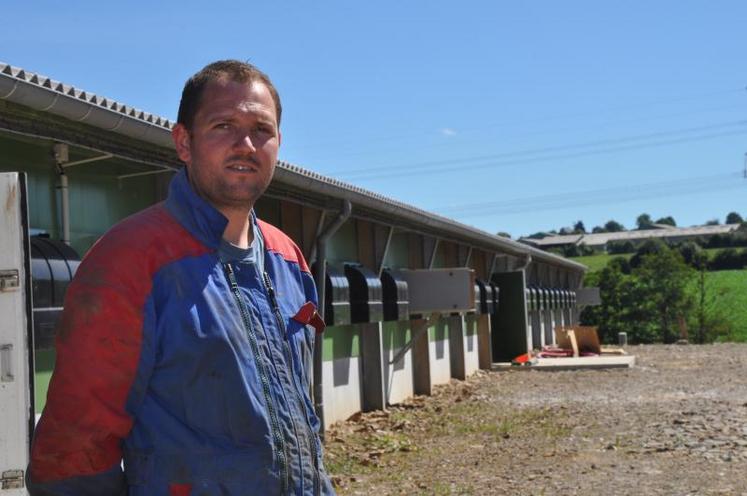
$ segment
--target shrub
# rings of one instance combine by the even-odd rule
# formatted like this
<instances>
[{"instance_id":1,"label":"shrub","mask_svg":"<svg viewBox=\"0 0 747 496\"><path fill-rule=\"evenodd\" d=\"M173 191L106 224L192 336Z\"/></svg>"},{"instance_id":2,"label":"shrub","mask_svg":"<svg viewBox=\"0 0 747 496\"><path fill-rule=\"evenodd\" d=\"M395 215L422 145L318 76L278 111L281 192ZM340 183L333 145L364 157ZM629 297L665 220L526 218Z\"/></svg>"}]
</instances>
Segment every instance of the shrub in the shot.
<instances>
[{"instance_id":1,"label":"shrub","mask_svg":"<svg viewBox=\"0 0 747 496\"><path fill-rule=\"evenodd\" d=\"M677 250L682 257L685 263L696 269L704 268L708 262L708 258L706 252L695 242L691 241L687 241L677 245Z\"/></svg>"},{"instance_id":2,"label":"shrub","mask_svg":"<svg viewBox=\"0 0 747 496\"><path fill-rule=\"evenodd\" d=\"M739 251L733 248L725 248L717 253L708 264L709 270L735 270L742 269L747 263L745 250Z\"/></svg>"},{"instance_id":3,"label":"shrub","mask_svg":"<svg viewBox=\"0 0 747 496\"><path fill-rule=\"evenodd\" d=\"M631 253L635 252L635 245L630 241L611 241L607 243L607 252L611 254L620 254Z\"/></svg>"},{"instance_id":4,"label":"shrub","mask_svg":"<svg viewBox=\"0 0 747 496\"><path fill-rule=\"evenodd\" d=\"M727 234L717 234L713 235L707 240L706 245L709 249L710 248L747 247L747 233L740 229L735 232Z\"/></svg>"},{"instance_id":5,"label":"shrub","mask_svg":"<svg viewBox=\"0 0 747 496\"><path fill-rule=\"evenodd\" d=\"M604 342L614 342L618 332L625 330L633 343L648 343L658 341L671 342L676 339L679 322L688 315L692 307L692 299L685 289L695 272L684 263L682 256L662 243L653 243L644 250L648 252L640 255L639 266L631 271L625 259L621 257L614 258L597 275L586 282L599 285L602 302L599 306L585 309L581 315L581 324L598 326L600 337Z\"/></svg>"},{"instance_id":6,"label":"shrub","mask_svg":"<svg viewBox=\"0 0 747 496\"><path fill-rule=\"evenodd\" d=\"M649 239L640 245L633 256L630 260L630 267L634 269L640 266L645 256L647 255L660 253L669 249L663 241L656 239Z\"/></svg>"}]
</instances>

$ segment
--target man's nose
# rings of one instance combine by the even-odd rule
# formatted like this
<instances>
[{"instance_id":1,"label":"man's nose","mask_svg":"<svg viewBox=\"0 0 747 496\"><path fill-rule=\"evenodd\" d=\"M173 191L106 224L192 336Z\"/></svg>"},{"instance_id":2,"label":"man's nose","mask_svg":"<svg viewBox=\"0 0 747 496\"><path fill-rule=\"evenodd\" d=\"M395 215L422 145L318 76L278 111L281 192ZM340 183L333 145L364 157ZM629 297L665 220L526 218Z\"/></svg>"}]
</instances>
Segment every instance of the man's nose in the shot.
<instances>
[{"instance_id":1,"label":"man's nose","mask_svg":"<svg viewBox=\"0 0 747 496\"><path fill-rule=\"evenodd\" d=\"M234 145L235 148L240 149L246 151L255 152L256 150L251 134L243 132L239 134Z\"/></svg>"}]
</instances>

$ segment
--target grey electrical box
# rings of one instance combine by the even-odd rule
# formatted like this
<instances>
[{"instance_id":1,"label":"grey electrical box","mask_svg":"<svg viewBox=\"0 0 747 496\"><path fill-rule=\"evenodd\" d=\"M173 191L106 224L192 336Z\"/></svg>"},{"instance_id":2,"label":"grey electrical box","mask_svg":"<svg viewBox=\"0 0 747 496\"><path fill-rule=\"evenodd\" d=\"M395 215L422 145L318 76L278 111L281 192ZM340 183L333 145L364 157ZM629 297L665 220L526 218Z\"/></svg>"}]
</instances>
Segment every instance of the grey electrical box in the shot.
<instances>
[{"instance_id":1,"label":"grey electrical box","mask_svg":"<svg viewBox=\"0 0 747 496\"><path fill-rule=\"evenodd\" d=\"M576 290L576 306L593 306L601 304L600 288L596 287L588 287L586 288L580 288Z\"/></svg>"},{"instance_id":2,"label":"grey electrical box","mask_svg":"<svg viewBox=\"0 0 747 496\"><path fill-rule=\"evenodd\" d=\"M442 269L402 270L401 272L408 285L410 301L410 312L416 314L439 312L443 313L470 312L475 310L475 275L474 270L467 268L454 268L452 269Z\"/></svg>"}]
</instances>

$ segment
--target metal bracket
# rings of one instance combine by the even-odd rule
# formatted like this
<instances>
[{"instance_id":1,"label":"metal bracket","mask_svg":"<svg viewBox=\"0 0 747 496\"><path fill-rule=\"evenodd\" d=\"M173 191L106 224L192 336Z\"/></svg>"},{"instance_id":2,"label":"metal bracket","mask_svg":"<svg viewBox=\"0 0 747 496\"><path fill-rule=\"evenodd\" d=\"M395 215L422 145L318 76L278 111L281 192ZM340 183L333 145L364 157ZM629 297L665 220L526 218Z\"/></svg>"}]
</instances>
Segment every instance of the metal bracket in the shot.
<instances>
[{"instance_id":1,"label":"metal bracket","mask_svg":"<svg viewBox=\"0 0 747 496\"><path fill-rule=\"evenodd\" d=\"M435 238L434 246L429 259L428 265L428 269L432 269L435 263L437 253L439 245L440 240L439 238Z\"/></svg>"},{"instance_id":2,"label":"metal bracket","mask_svg":"<svg viewBox=\"0 0 747 496\"><path fill-rule=\"evenodd\" d=\"M105 153L102 155L98 156L71 162L64 162L59 165L64 169L66 169L75 166L94 162L109 159L114 157L114 155L110 153Z\"/></svg>"},{"instance_id":3,"label":"metal bracket","mask_svg":"<svg viewBox=\"0 0 747 496\"><path fill-rule=\"evenodd\" d=\"M2 472L1 482L2 481L1 489L19 489L24 487L24 470L9 470Z\"/></svg>"},{"instance_id":4,"label":"metal bracket","mask_svg":"<svg viewBox=\"0 0 747 496\"><path fill-rule=\"evenodd\" d=\"M0 346L0 382L13 382L14 378L12 366L11 361L13 346L12 344L5 344Z\"/></svg>"},{"instance_id":5,"label":"metal bracket","mask_svg":"<svg viewBox=\"0 0 747 496\"><path fill-rule=\"evenodd\" d=\"M465 267L469 267L470 262L473 251L473 247L469 245L468 250L464 262L461 266Z\"/></svg>"},{"instance_id":6,"label":"metal bracket","mask_svg":"<svg viewBox=\"0 0 747 496\"><path fill-rule=\"evenodd\" d=\"M163 168L163 169L147 171L135 173L131 173L117 176L117 180L121 180L124 179L144 176L164 173L169 172L176 172L172 169L168 168Z\"/></svg>"},{"instance_id":7,"label":"metal bracket","mask_svg":"<svg viewBox=\"0 0 747 496\"><path fill-rule=\"evenodd\" d=\"M12 291L17 290L20 286L20 281L19 272L16 268L11 270L4 270L0 271L0 291Z\"/></svg>"},{"instance_id":8,"label":"metal bracket","mask_svg":"<svg viewBox=\"0 0 747 496\"><path fill-rule=\"evenodd\" d=\"M417 339L425 332L427 332L428 328L440 319L440 313L435 312L430 315L421 328L414 332L412 337L410 341L395 355L389 363L390 366L398 362L412 347Z\"/></svg>"},{"instance_id":9,"label":"metal bracket","mask_svg":"<svg viewBox=\"0 0 747 496\"><path fill-rule=\"evenodd\" d=\"M384 264L389 250L392 238L394 231L394 226L389 226L386 243L382 254L378 264L378 268L377 272L379 277L381 277L384 268Z\"/></svg>"}]
</instances>

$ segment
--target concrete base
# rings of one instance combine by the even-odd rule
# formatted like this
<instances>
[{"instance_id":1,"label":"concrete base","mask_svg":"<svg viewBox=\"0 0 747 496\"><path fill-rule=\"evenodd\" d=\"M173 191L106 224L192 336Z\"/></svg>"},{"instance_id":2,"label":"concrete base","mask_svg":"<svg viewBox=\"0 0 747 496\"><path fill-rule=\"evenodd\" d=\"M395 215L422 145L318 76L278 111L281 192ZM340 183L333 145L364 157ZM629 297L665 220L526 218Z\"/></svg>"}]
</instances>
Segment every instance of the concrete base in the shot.
<instances>
[{"instance_id":1,"label":"concrete base","mask_svg":"<svg viewBox=\"0 0 747 496\"><path fill-rule=\"evenodd\" d=\"M413 380L412 357L412 350L408 350L397 362L390 364L391 360L400 352L401 347L393 350L384 350L384 360L385 400L388 405L399 403L414 395Z\"/></svg>"},{"instance_id":2,"label":"concrete base","mask_svg":"<svg viewBox=\"0 0 747 496\"><path fill-rule=\"evenodd\" d=\"M464 318L464 343L463 347L464 353L464 362L465 376L469 377L479 370L479 354L478 331L478 320L480 316L473 314L467 314Z\"/></svg>"},{"instance_id":3,"label":"concrete base","mask_svg":"<svg viewBox=\"0 0 747 496\"><path fill-rule=\"evenodd\" d=\"M362 368L363 373L362 380L362 411L383 410L386 406L384 373L382 359L384 347L382 337L382 328L380 323L359 324L360 333Z\"/></svg>"},{"instance_id":4,"label":"concrete base","mask_svg":"<svg viewBox=\"0 0 747 496\"><path fill-rule=\"evenodd\" d=\"M451 377L449 340L441 340L437 341L429 341L430 380L432 385L449 384Z\"/></svg>"},{"instance_id":5,"label":"concrete base","mask_svg":"<svg viewBox=\"0 0 747 496\"><path fill-rule=\"evenodd\" d=\"M531 364L522 366L514 366L509 362L501 362L493 364L493 370L503 370L507 369L516 370L563 370L586 369L632 368L635 364L635 356L629 355L617 356L570 357L558 358L536 358Z\"/></svg>"},{"instance_id":6,"label":"concrete base","mask_svg":"<svg viewBox=\"0 0 747 496\"><path fill-rule=\"evenodd\" d=\"M412 349L414 394L430 395L434 385L449 383L451 377L449 331L445 319L439 319L424 332L418 331L426 324L426 320L413 320L413 331L416 336Z\"/></svg>"},{"instance_id":7,"label":"concrete base","mask_svg":"<svg viewBox=\"0 0 747 496\"><path fill-rule=\"evenodd\" d=\"M337 421L345 420L362 409L361 388L361 378L362 372L361 361L357 356L352 358L341 358L323 363L323 372L324 384L323 388L324 406L324 419L326 427Z\"/></svg>"},{"instance_id":8,"label":"concrete base","mask_svg":"<svg viewBox=\"0 0 747 496\"><path fill-rule=\"evenodd\" d=\"M485 370L490 370L492 363L491 328L490 315L485 314L478 317L478 344L479 364L479 368Z\"/></svg>"},{"instance_id":9,"label":"concrete base","mask_svg":"<svg viewBox=\"0 0 747 496\"><path fill-rule=\"evenodd\" d=\"M536 362L527 368L540 369L563 370L572 369L605 368L629 368L635 366L635 356L629 355L623 356L606 356L584 357L550 358L538 358Z\"/></svg>"},{"instance_id":10,"label":"concrete base","mask_svg":"<svg viewBox=\"0 0 747 496\"><path fill-rule=\"evenodd\" d=\"M400 351L410 346L412 323L408 321L382 322L382 354L381 358L384 377L384 399L386 404L394 404L399 403L414 395L413 381L412 347L402 355ZM391 363L398 355L399 359L395 362Z\"/></svg>"},{"instance_id":11,"label":"concrete base","mask_svg":"<svg viewBox=\"0 0 747 496\"><path fill-rule=\"evenodd\" d=\"M465 380L467 376L466 370L465 357L466 344L465 341L465 321L463 316L459 315L451 315L445 319L448 325L449 337L450 367L452 377L459 380Z\"/></svg>"}]
</instances>

